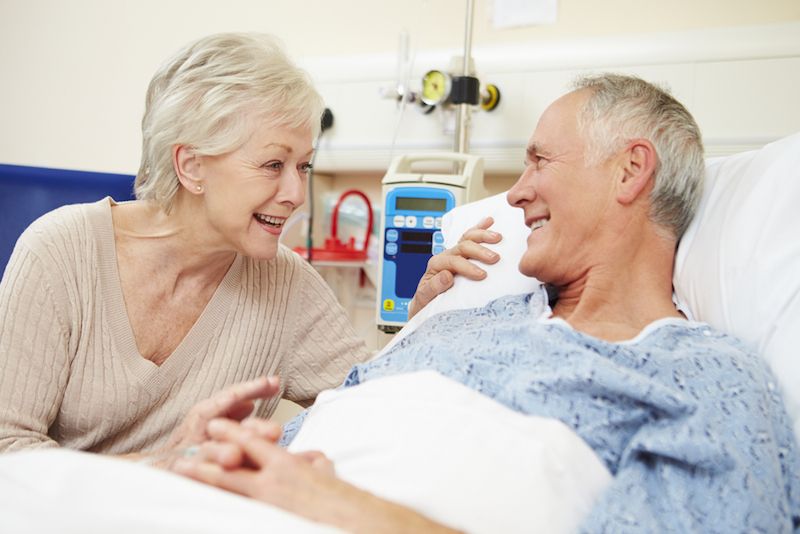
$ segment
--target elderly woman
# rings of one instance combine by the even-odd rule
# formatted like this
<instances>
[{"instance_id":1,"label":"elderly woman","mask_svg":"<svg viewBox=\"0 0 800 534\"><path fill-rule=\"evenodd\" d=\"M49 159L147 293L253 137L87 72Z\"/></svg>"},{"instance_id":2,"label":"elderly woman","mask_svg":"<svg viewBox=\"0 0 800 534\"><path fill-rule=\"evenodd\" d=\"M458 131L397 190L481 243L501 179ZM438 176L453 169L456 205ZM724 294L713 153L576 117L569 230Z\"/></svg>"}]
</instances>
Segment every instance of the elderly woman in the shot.
<instances>
[{"instance_id":1,"label":"elderly woman","mask_svg":"<svg viewBox=\"0 0 800 534\"><path fill-rule=\"evenodd\" d=\"M306 405L322 390L338 384L351 365L369 356L330 290L308 263L278 243L282 228L295 209L303 203L314 141L319 132L323 102L305 74L293 65L273 40L265 36L225 34L206 37L184 48L156 73L148 89L144 118L142 163L135 182L136 202L117 203L108 197L96 203L61 207L34 222L19 239L0 286L0 451L59 446L110 454L146 454L155 459L204 440L206 421L218 415L243 419L257 406L257 415L271 415L280 397Z\"/></svg>"}]
</instances>

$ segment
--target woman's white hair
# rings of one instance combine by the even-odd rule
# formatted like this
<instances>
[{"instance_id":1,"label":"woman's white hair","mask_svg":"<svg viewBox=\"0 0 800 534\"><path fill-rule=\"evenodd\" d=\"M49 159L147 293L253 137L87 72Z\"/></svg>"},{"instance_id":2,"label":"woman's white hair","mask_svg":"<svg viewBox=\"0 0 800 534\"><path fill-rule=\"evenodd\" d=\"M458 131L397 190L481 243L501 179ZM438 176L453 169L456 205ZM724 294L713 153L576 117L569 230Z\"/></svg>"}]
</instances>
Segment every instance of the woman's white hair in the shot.
<instances>
[{"instance_id":1,"label":"woman's white hair","mask_svg":"<svg viewBox=\"0 0 800 534\"><path fill-rule=\"evenodd\" d=\"M156 201L165 211L169 211L180 186L172 163L172 147L179 144L191 146L197 154L218 155L230 152L240 147L252 133L257 121L266 121L277 126L310 128L314 139L319 135L321 118L324 107L322 99L313 86L308 75L293 64L275 39L267 35L225 33L205 37L186 46L159 68L149 85L142 125L143 142L141 164L134 183L136 198Z\"/></svg>"},{"instance_id":2,"label":"woman's white hair","mask_svg":"<svg viewBox=\"0 0 800 534\"><path fill-rule=\"evenodd\" d=\"M578 125L588 142L588 159L594 164L610 156L632 139L641 138L649 140L654 146L658 157L654 178L654 188L651 194L651 219L658 224L671 230L677 239L681 237L693 217L701 196L705 172L704 152L700 131L693 117L684 106L663 89L636 77L616 74L582 76L572 84L575 90L589 89L591 93L578 118Z\"/></svg>"}]
</instances>

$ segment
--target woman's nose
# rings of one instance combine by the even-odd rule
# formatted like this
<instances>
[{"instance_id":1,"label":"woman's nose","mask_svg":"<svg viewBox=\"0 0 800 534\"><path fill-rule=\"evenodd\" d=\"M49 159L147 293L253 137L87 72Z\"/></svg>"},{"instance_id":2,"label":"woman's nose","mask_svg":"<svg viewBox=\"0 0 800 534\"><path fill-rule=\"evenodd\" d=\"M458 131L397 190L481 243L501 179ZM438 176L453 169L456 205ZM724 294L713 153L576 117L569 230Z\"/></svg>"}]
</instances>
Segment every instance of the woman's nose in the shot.
<instances>
[{"instance_id":1,"label":"woman's nose","mask_svg":"<svg viewBox=\"0 0 800 534\"><path fill-rule=\"evenodd\" d=\"M281 180L280 191L280 202L287 202L296 207L302 205L305 199L306 189L306 183L305 176L300 170L288 171Z\"/></svg>"}]
</instances>

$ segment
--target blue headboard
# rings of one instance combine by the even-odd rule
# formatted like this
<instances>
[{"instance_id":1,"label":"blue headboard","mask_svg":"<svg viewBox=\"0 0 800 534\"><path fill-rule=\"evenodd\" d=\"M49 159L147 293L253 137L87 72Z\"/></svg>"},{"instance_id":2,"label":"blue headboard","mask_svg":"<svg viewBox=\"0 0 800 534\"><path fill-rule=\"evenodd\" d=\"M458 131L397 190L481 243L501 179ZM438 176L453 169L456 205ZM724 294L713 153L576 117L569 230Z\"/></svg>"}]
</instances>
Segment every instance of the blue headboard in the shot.
<instances>
[{"instance_id":1,"label":"blue headboard","mask_svg":"<svg viewBox=\"0 0 800 534\"><path fill-rule=\"evenodd\" d=\"M110 196L119 201L133 199L133 175L128 175L0 164L0 274L4 270L17 239L27 226L41 215L62 205L95 201Z\"/></svg>"}]
</instances>

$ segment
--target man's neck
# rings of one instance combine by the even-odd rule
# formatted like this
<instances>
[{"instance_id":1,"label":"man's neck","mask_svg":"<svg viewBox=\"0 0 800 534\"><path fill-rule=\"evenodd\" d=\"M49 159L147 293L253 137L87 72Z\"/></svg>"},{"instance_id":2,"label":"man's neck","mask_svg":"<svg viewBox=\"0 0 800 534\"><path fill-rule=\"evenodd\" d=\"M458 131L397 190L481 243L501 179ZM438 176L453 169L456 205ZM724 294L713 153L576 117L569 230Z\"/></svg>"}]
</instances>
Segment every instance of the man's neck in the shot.
<instances>
[{"instance_id":1,"label":"man's neck","mask_svg":"<svg viewBox=\"0 0 800 534\"><path fill-rule=\"evenodd\" d=\"M577 330L601 339L616 341L634 338L648 324L666 317L683 317L674 304L672 298L672 275L674 256L674 246L668 243L661 242L651 246L643 245L631 246L607 257L602 263L589 270L579 279L559 288L558 297L553 308L554 316L562 318ZM653 243L652 239L643 243Z\"/></svg>"}]
</instances>

